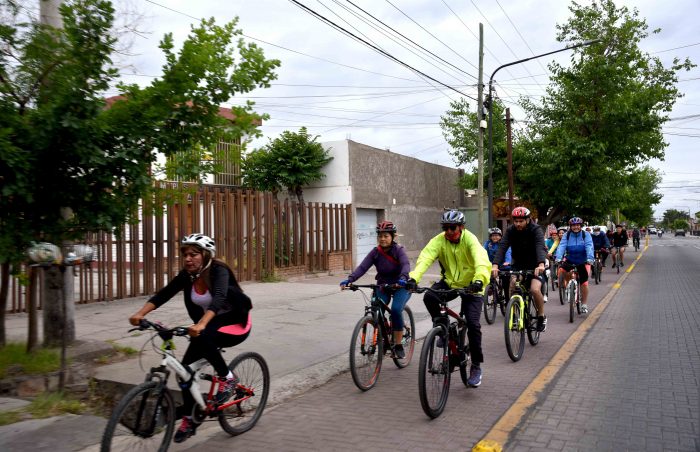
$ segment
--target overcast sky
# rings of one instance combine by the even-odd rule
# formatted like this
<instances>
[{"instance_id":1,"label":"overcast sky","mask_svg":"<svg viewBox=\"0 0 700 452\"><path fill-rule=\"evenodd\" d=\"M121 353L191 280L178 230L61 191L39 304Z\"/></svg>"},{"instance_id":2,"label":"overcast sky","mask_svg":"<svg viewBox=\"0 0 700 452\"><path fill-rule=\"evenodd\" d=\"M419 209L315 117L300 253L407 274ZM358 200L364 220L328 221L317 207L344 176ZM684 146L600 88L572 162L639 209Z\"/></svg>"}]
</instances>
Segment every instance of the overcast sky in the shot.
<instances>
[{"instance_id":1,"label":"overcast sky","mask_svg":"<svg viewBox=\"0 0 700 452\"><path fill-rule=\"evenodd\" d=\"M172 32L178 45L185 38L195 18L215 17L220 25L238 15L240 29L264 49L266 57L282 60L274 86L232 99L233 105L254 99L257 111L271 115L262 127L265 138L252 144L258 147L285 130L295 130L305 126L323 142L350 138L357 142L449 166L454 166L439 126L440 117L460 95L456 90L476 98L479 23L483 23L485 39L484 82L499 65L564 47L555 40L556 25L566 22L569 2L559 0L353 0L354 4L436 56L428 54L405 42L398 43L377 31L379 24L346 0L298 0L304 5L445 85L431 81L326 25L289 0L156 0L123 0L118 4L118 15L128 11L143 15L131 51L134 55L122 59L124 81L146 84L159 75L163 59L157 45L164 32ZM679 100L664 131L668 145L665 161L651 163L663 171L662 200L656 207L657 218L668 208L700 211L700 157L697 152L700 141L700 68L680 74L679 88L686 96ZM700 64L700 35L697 21L700 16L700 0L621 0L617 3L637 8L652 29L659 28L663 31L642 41L642 49L661 58L667 66L675 57L688 58ZM509 102L516 121L526 119L515 103L521 95L540 99L548 82L547 64L554 58L567 65L570 51L500 70L496 78L497 96Z\"/></svg>"}]
</instances>

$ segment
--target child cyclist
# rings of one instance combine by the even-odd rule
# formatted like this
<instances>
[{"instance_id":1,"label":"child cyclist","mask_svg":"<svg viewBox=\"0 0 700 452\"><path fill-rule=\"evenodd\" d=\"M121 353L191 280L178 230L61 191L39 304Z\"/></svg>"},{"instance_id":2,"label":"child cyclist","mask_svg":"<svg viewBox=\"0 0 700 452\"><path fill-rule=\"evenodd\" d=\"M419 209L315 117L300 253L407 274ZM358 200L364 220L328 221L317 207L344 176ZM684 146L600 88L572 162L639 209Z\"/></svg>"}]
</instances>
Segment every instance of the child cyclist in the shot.
<instances>
[{"instance_id":1,"label":"child cyclist","mask_svg":"<svg viewBox=\"0 0 700 452\"><path fill-rule=\"evenodd\" d=\"M500 228L489 228L489 239L483 243L486 250L490 261L492 264L502 236L502 232ZM510 278L501 276L500 286L503 287L504 297L506 301L509 299L509 282ZM501 270L510 270L510 266L512 261L512 254L510 246L507 251L504 263L498 268Z\"/></svg>"},{"instance_id":2,"label":"child cyclist","mask_svg":"<svg viewBox=\"0 0 700 452\"><path fill-rule=\"evenodd\" d=\"M378 293L379 299L388 304L393 294L393 300L391 304L391 314L394 344L394 355L400 359L405 358L405 352L402 344L404 328L403 315L403 310L410 297L410 292L405 287L410 269L410 263L405 251L395 240L397 229L391 221L382 221L377 225L376 230L378 237L378 246L370 251L358 267L344 280L340 282L341 289L359 279L374 265L377 272L376 279L378 285L391 284L399 284L399 288L388 291L382 288Z\"/></svg>"}]
</instances>

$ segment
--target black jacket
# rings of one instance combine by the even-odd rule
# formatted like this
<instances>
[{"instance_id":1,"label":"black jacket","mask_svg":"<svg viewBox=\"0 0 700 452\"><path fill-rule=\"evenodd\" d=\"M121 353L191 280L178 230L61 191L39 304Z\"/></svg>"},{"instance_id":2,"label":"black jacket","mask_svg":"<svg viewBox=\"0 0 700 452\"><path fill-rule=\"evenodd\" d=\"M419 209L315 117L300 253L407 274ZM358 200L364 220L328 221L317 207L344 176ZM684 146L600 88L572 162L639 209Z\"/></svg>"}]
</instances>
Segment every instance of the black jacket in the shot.
<instances>
[{"instance_id":1,"label":"black jacket","mask_svg":"<svg viewBox=\"0 0 700 452\"><path fill-rule=\"evenodd\" d=\"M229 268L216 261L213 261L209 273L210 278L209 285L209 291L212 296L212 302L208 309L212 311L218 316L227 316L229 324L244 324L247 319L248 313L252 306L251 299L237 288L235 282L235 277ZM191 296L193 283L188 272L183 270L163 288L148 300L158 308L182 290L187 311L194 323L198 322L204 314L201 307L193 303Z\"/></svg>"},{"instance_id":2,"label":"black jacket","mask_svg":"<svg viewBox=\"0 0 700 452\"><path fill-rule=\"evenodd\" d=\"M494 264L502 265L506 251L510 247L512 251L513 267L520 270L531 270L537 267L539 263L545 263L546 259L546 248L544 242L544 235L541 228L537 224L529 222L523 231L518 231L514 225L507 228L503 237L499 243L499 247L494 258Z\"/></svg>"}]
</instances>

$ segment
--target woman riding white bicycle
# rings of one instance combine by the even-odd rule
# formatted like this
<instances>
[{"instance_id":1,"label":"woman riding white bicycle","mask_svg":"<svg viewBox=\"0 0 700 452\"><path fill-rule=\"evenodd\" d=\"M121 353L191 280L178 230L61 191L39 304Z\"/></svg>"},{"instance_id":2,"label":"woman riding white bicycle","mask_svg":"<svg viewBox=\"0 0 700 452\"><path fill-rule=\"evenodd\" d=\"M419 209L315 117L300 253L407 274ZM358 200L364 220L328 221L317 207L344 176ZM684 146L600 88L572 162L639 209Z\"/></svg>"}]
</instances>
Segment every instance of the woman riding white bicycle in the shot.
<instances>
[{"instance_id":1,"label":"woman riding white bicycle","mask_svg":"<svg viewBox=\"0 0 700 452\"><path fill-rule=\"evenodd\" d=\"M183 364L188 365L204 358L211 364L220 378L225 379L219 384L216 400L220 403L225 402L232 394L236 386L236 380L220 353L219 348L237 346L249 336L251 325L249 312L252 307L249 297L243 293L231 269L222 260L215 260L215 243L209 236L196 233L185 237L181 243L180 252L184 263L183 268L174 279L145 303L143 307L128 319L131 324L137 326L145 316L165 303L182 290L186 308L193 322L188 328L191 338L189 346L182 360ZM197 427L191 416L195 401L189 391L182 391L183 399L182 422L174 437L174 441L179 443L194 435Z\"/></svg>"}]
</instances>

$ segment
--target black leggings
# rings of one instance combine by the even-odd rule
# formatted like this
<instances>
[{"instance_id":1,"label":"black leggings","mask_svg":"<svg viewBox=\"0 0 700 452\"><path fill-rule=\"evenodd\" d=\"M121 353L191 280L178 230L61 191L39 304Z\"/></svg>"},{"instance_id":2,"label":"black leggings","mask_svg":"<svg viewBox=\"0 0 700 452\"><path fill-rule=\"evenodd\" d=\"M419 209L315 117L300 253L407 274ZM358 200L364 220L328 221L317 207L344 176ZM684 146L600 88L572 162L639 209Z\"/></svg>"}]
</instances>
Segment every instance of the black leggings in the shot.
<instances>
[{"instance_id":1,"label":"black leggings","mask_svg":"<svg viewBox=\"0 0 700 452\"><path fill-rule=\"evenodd\" d=\"M219 348L231 347L240 344L248 337L250 330L243 335L234 335L221 333L216 330L228 324L223 319L219 322L215 316L201 333L198 337L191 338L189 346L184 355L181 363L188 365L193 363L202 358L206 359L212 366L219 377L225 377L229 371L228 367L219 350ZM190 415L194 406L194 400L189 389L182 389L183 402L182 415Z\"/></svg>"},{"instance_id":2,"label":"black leggings","mask_svg":"<svg viewBox=\"0 0 700 452\"><path fill-rule=\"evenodd\" d=\"M465 316L467 324L467 334L469 341L471 358L474 365L478 365L484 361L481 344L481 332L480 319L483 303L483 297L480 295L467 295L461 297L461 311ZM440 312L438 296L426 291L423 301L428 311L433 319L438 316ZM430 288L438 290L449 290L450 288L444 280L440 280ZM457 295L446 298L452 301Z\"/></svg>"}]
</instances>

